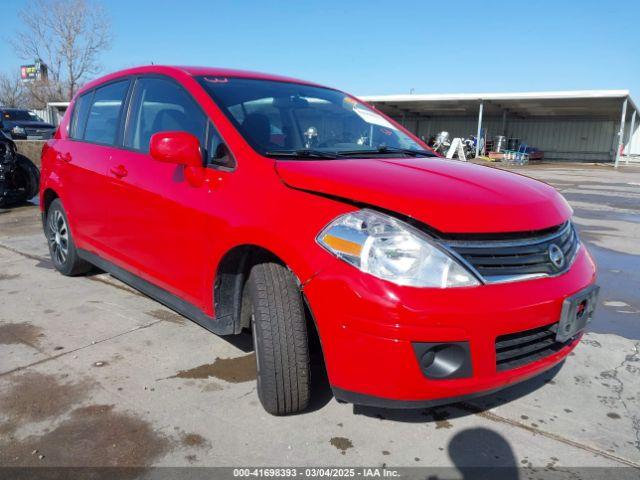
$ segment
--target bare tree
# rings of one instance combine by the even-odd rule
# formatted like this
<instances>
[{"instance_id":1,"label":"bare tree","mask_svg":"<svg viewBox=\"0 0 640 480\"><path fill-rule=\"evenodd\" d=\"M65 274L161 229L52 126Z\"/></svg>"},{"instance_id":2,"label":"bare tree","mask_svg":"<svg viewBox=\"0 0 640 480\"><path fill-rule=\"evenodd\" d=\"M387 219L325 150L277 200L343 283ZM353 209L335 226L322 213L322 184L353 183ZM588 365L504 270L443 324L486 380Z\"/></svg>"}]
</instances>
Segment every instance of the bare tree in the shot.
<instances>
[{"instance_id":1,"label":"bare tree","mask_svg":"<svg viewBox=\"0 0 640 480\"><path fill-rule=\"evenodd\" d=\"M25 89L22 81L18 76L12 77L4 74L0 74L0 105L8 107L20 108L25 106L27 102Z\"/></svg>"},{"instance_id":2,"label":"bare tree","mask_svg":"<svg viewBox=\"0 0 640 480\"><path fill-rule=\"evenodd\" d=\"M48 67L48 78L27 84L30 93L36 103L59 100L70 100L85 80L100 70L98 61L99 55L109 47L111 40L110 22L103 8L92 0L30 0L19 14L25 28L18 33L13 42L14 47L21 57L27 60L41 59Z\"/></svg>"}]
</instances>

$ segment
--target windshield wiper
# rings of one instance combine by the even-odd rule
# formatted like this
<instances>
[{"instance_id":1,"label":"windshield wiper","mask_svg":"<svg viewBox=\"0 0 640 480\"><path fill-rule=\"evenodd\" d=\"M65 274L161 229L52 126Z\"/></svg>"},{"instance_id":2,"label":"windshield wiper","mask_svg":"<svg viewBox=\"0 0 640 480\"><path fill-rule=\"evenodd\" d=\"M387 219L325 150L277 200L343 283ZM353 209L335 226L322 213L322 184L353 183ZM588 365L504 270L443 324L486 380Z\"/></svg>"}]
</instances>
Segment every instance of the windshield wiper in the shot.
<instances>
[{"instance_id":1,"label":"windshield wiper","mask_svg":"<svg viewBox=\"0 0 640 480\"><path fill-rule=\"evenodd\" d=\"M310 158L337 159L341 154L334 152L328 152L319 150L309 149L301 149L297 150L281 150L269 151L265 153L266 156L273 157L285 157Z\"/></svg>"},{"instance_id":2,"label":"windshield wiper","mask_svg":"<svg viewBox=\"0 0 640 480\"><path fill-rule=\"evenodd\" d=\"M381 154L400 153L411 156L416 157L436 157L437 155L429 151L425 150L418 150L401 148L393 147L389 147L385 145L381 145L376 149L368 149L348 151L341 151L339 155L374 155Z\"/></svg>"}]
</instances>

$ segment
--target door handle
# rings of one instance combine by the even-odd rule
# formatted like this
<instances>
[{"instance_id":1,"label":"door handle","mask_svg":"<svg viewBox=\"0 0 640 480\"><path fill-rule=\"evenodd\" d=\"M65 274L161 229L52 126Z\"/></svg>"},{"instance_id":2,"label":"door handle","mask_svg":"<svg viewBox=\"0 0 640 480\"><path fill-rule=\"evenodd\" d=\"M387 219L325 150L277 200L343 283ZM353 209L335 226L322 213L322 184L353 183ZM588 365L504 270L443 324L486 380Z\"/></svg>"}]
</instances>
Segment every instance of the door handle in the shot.
<instances>
[{"instance_id":1,"label":"door handle","mask_svg":"<svg viewBox=\"0 0 640 480\"><path fill-rule=\"evenodd\" d=\"M119 178L125 177L128 173L127 169L122 165L118 165L120 166L110 168L110 172L115 176Z\"/></svg>"},{"instance_id":2,"label":"door handle","mask_svg":"<svg viewBox=\"0 0 640 480\"><path fill-rule=\"evenodd\" d=\"M70 153L68 152L63 154L63 153L58 152L56 155L56 160L61 161L68 163L71 162L72 158Z\"/></svg>"}]
</instances>

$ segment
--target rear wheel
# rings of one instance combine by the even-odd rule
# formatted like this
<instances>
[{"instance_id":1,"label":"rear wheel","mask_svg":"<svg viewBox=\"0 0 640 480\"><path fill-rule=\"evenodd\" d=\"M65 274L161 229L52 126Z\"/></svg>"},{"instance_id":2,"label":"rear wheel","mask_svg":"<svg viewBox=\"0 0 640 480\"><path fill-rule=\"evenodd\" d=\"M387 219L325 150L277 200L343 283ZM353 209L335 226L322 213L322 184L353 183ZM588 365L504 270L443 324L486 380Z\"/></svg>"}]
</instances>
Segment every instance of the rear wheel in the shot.
<instances>
[{"instance_id":1,"label":"rear wheel","mask_svg":"<svg viewBox=\"0 0 640 480\"><path fill-rule=\"evenodd\" d=\"M66 214L59 199L55 199L51 204L47 213L47 218L45 232L47 238L50 254L55 268L64 275L71 276L80 275L89 271L93 267L89 263L79 257L69 228Z\"/></svg>"},{"instance_id":2,"label":"rear wheel","mask_svg":"<svg viewBox=\"0 0 640 480\"><path fill-rule=\"evenodd\" d=\"M284 415L303 411L308 405L310 394L309 350L303 300L293 275L286 267L277 263L262 263L253 267L249 276L248 287L252 311L252 328L258 373L257 378L257 387L259 398L265 410L274 415Z\"/></svg>"}]
</instances>

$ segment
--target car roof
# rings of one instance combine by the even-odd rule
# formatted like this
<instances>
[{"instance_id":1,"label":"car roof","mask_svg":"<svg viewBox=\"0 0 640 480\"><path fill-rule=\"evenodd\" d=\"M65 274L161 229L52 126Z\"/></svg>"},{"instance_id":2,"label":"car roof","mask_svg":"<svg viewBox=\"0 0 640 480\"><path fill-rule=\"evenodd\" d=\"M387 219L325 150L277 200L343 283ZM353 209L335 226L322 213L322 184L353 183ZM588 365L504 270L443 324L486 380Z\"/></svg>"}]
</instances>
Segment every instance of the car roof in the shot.
<instances>
[{"instance_id":1,"label":"car roof","mask_svg":"<svg viewBox=\"0 0 640 480\"><path fill-rule=\"evenodd\" d=\"M315 83L289 77L249 71L232 69L197 66L148 65L150 66L140 66L114 72L90 82L83 87L79 93L90 89L101 84L124 76L146 74L165 74L171 76L178 74L193 76L234 77L247 78L297 83L315 86L321 86Z\"/></svg>"}]
</instances>

